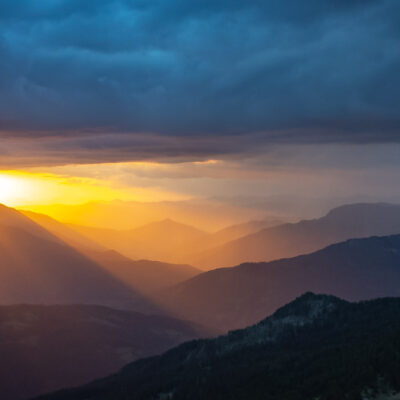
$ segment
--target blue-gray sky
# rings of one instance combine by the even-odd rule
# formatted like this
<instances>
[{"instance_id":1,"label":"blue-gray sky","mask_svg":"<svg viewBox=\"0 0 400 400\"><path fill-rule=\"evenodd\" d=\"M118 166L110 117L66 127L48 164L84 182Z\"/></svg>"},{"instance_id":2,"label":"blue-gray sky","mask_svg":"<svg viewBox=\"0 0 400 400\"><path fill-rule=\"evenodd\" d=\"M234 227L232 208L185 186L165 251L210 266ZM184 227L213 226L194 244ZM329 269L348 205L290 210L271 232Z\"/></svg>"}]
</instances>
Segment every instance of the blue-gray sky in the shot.
<instances>
[{"instance_id":1,"label":"blue-gray sky","mask_svg":"<svg viewBox=\"0 0 400 400\"><path fill-rule=\"evenodd\" d=\"M400 190L397 179L400 174L400 0L101 0L0 0L0 169L27 169L76 178L94 178L103 183L125 188L158 189L183 196L230 198L245 196L289 198L295 203L312 198L336 199L339 204L343 199L400 201ZM154 161L144 165L129 161Z\"/></svg>"},{"instance_id":2,"label":"blue-gray sky","mask_svg":"<svg viewBox=\"0 0 400 400\"><path fill-rule=\"evenodd\" d=\"M0 134L3 144L0 149L3 164L20 157L33 163L36 155L54 163L110 161L145 159L204 159L231 155L250 154L271 143L387 143L400 141L400 2L396 0L266 0L262 1L216 0L95 0L1 0L0 5Z\"/></svg>"}]
</instances>

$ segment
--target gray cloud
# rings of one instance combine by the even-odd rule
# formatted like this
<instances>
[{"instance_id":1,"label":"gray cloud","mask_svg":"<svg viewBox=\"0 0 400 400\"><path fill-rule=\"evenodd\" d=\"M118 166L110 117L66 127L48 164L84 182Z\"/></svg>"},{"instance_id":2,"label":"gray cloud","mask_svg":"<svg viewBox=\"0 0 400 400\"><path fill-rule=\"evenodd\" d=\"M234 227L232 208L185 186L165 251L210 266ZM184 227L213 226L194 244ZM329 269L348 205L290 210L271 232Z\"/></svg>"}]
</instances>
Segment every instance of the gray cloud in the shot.
<instances>
[{"instance_id":1,"label":"gray cloud","mask_svg":"<svg viewBox=\"0 0 400 400\"><path fill-rule=\"evenodd\" d=\"M279 142L301 143L342 142L362 143L399 141L400 113L399 89L400 51L400 4L397 0L365 1L335 0L285 1L192 0L147 1L109 0L83 2L76 0L27 0L23 1L3 0L0 5L0 138L18 137L40 138L24 147L34 146L51 158L55 155L76 161L133 159L188 155L196 159L221 154L256 151L258 145ZM44 136L61 138L43 141Z\"/></svg>"},{"instance_id":2,"label":"gray cloud","mask_svg":"<svg viewBox=\"0 0 400 400\"><path fill-rule=\"evenodd\" d=\"M83 135L75 134L71 136L50 136L29 138L25 137L11 137L3 138L0 142L0 169L6 169L10 167L33 167L39 165L46 166L65 165L70 163L79 164L106 163L124 161L154 161L166 163L179 163L191 161L204 161L214 157L220 158L233 157L239 159L249 154L260 150L258 144L259 139L255 136L253 140L246 135L215 137L193 137L145 134L105 134L98 132Z\"/></svg>"}]
</instances>

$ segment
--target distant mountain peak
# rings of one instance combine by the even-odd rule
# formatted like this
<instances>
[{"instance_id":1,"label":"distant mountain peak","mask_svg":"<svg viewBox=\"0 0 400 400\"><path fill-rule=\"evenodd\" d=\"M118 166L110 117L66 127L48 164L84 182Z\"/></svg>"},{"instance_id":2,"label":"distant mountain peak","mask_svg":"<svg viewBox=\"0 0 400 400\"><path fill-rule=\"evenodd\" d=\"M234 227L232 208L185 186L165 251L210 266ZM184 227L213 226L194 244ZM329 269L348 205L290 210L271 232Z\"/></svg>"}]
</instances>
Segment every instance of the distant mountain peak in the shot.
<instances>
[{"instance_id":1,"label":"distant mountain peak","mask_svg":"<svg viewBox=\"0 0 400 400\"><path fill-rule=\"evenodd\" d=\"M160 221L157 221L151 224L152 225L162 225L170 227L189 227L189 225L184 224L174 220L170 218L166 218Z\"/></svg>"}]
</instances>

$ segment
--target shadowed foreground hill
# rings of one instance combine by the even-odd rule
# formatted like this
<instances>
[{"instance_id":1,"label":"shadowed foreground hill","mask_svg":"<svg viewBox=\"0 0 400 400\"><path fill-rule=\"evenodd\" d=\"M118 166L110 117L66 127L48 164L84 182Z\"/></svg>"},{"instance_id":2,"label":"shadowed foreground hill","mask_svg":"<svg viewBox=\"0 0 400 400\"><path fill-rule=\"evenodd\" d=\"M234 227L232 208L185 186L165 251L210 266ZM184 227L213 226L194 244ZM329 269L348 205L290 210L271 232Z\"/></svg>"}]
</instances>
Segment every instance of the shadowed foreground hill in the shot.
<instances>
[{"instance_id":1,"label":"shadowed foreground hill","mask_svg":"<svg viewBox=\"0 0 400 400\"><path fill-rule=\"evenodd\" d=\"M312 220L306 220L291 224L285 224L263 230L229 242L223 245L192 256L186 261L192 265L204 268L215 268L236 265L245 262L253 262L268 261L286 257L291 257L315 251L334 243L353 238L362 238L376 235L381 236L400 234L400 205L381 203L352 204L339 207L332 210L324 217Z\"/></svg>"},{"instance_id":2,"label":"shadowed foreground hill","mask_svg":"<svg viewBox=\"0 0 400 400\"><path fill-rule=\"evenodd\" d=\"M44 396L40 400L152 400L159 399L182 400L215 400L219 399L242 400L308 400L312 399L329 400L346 399L350 400L377 399L377 395L384 395L379 399L389 399L390 394L400 392L400 380L398 372L400 367L400 299L389 298L360 303L349 303L333 297L308 293L279 310L274 315L247 329L232 332L216 339L192 341L171 350L161 356L140 360L127 366L118 374L82 387Z\"/></svg>"},{"instance_id":3,"label":"shadowed foreground hill","mask_svg":"<svg viewBox=\"0 0 400 400\"><path fill-rule=\"evenodd\" d=\"M203 335L204 331L194 325L171 318L159 316L151 316L99 306L48 306L20 305L18 306L0 306L0 388L2 400L14 400L21 399L69 386L82 384L114 372L127 363L136 359L160 353L184 341Z\"/></svg>"},{"instance_id":4,"label":"shadowed foreground hill","mask_svg":"<svg viewBox=\"0 0 400 400\"><path fill-rule=\"evenodd\" d=\"M223 268L203 273L172 288L162 295L162 303L181 317L223 330L242 328L256 322L297 296L307 291L321 292L336 295L349 300L361 300L387 296L400 296L400 235L349 240L326 248L311 254L264 263L248 263L230 268Z\"/></svg>"}]
</instances>

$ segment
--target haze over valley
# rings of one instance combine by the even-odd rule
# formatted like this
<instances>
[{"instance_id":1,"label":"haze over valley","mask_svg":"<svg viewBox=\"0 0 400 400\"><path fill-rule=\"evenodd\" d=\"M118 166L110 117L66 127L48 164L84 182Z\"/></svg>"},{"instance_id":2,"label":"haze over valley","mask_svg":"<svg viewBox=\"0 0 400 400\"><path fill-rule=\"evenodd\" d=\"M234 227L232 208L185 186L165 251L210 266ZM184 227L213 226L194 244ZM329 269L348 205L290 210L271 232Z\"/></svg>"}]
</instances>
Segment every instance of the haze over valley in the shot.
<instances>
[{"instance_id":1,"label":"haze over valley","mask_svg":"<svg viewBox=\"0 0 400 400\"><path fill-rule=\"evenodd\" d=\"M145 0L59 1L1 0L0 5L0 400L400 400L400 46L400 2L396 0L225 1Z\"/></svg>"}]
</instances>

